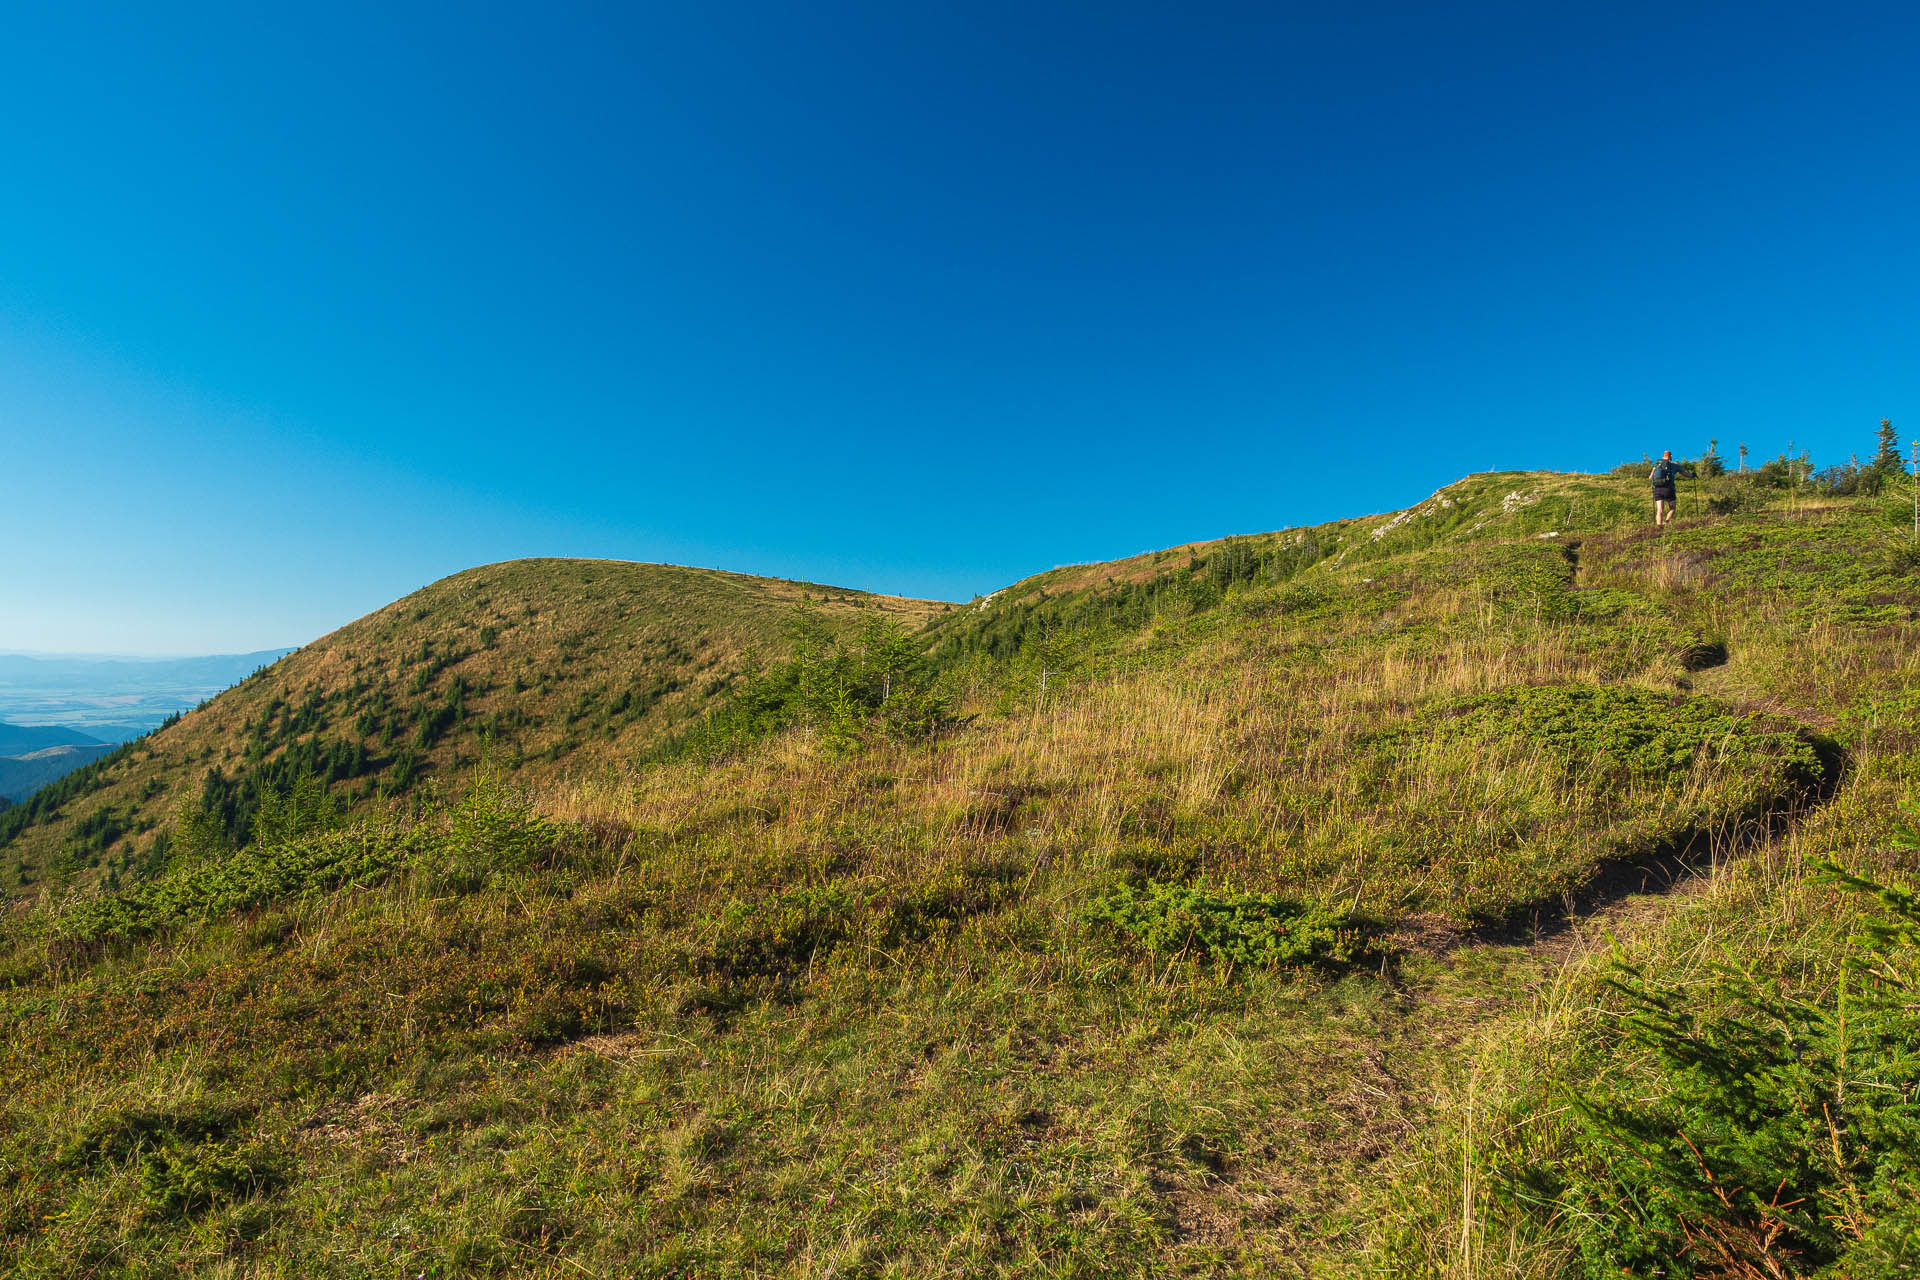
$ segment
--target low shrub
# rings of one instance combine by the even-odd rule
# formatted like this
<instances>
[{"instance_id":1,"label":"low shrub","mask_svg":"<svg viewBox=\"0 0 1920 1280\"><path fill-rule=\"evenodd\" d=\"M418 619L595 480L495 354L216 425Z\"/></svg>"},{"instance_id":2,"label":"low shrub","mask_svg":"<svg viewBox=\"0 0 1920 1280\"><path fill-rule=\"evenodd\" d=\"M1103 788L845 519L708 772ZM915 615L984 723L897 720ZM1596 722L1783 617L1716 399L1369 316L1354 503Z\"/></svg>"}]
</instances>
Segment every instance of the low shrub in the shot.
<instances>
[{"instance_id":1,"label":"low shrub","mask_svg":"<svg viewBox=\"0 0 1920 1280\"><path fill-rule=\"evenodd\" d=\"M1824 767L1815 746L1798 727L1787 722L1730 711L1706 699L1682 698L1630 687L1587 685L1522 685L1457 700L1420 719L1415 725L1377 736L1374 743L1387 749L1436 735L1455 740L1523 742L1557 760L1588 784L1651 782L1688 773L1701 752L1715 752L1723 764L1753 773L1756 783L1773 788L1812 789L1824 780Z\"/></svg>"},{"instance_id":2,"label":"low shrub","mask_svg":"<svg viewBox=\"0 0 1920 1280\"><path fill-rule=\"evenodd\" d=\"M1083 917L1095 925L1108 927L1161 954L1185 954L1243 965L1268 967L1352 961L1369 949L1365 932L1345 910L1301 904L1276 894L1250 893L1149 880L1142 889L1125 884L1087 905Z\"/></svg>"},{"instance_id":3,"label":"low shrub","mask_svg":"<svg viewBox=\"0 0 1920 1280\"><path fill-rule=\"evenodd\" d=\"M150 1216L165 1219L189 1217L217 1204L270 1192L286 1181L277 1160L262 1147L224 1142L189 1144L170 1139L142 1157L138 1173L142 1199Z\"/></svg>"},{"instance_id":4,"label":"low shrub","mask_svg":"<svg viewBox=\"0 0 1920 1280\"><path fill-rule=\"evenodd\" d=\"M1920 541L1905 532L1886 539L1882 544L1885 561L1890 572L1898 574L1920 573Z\"/></svg>"},{"instance_id":5,"label":"low shrub","mask_svg":"<svg viewBox=\"0 0 1920 1280\"><path fill-rule=\"evenodd\" d=\"M522 872L560 844L563 832L558 825L534 814L530 799L520 791L486 772L476 770L466 795L444 812L444 836L421 843L415 858L416 869L443 888L464 892L483 886L496 876Z\"/></svg>"},{"instance_id":6,"label":"low shrub","mask_svg":"<svg viewBox=\"0 0 1920 1280\"><path fill-rule=\"evenodd\" d=\"M221 861L181 866L153 880L102 896L74 899L46 925L52 941L64 948L138 940L174 925L285 900L382 882L410 857L418 840L409 832L364 826L282 843L251 845Z\"/></svg>"},{"instance_id":7,"label":"low shrub","mask_svg":"<svg viewBox=\"0 0 1920 1280\"><path fill-rule=\"evenodd\" d=\"M45 929L57 950L79 950L141 939L176 925L276 903L378 885L409 866L434 886L459 892L483 886L496 876L522 871L561 846L569 830L536 815L524 795L485 775L478 773L464 798L411 824L364 822L343 830L323 830L292 838L255 842L217 859L177 862L156 879L103 895L73 899L46 920Z\"/></svg>"},{"instance_id":8,"label":"low shrub","mask_svg":"<svg viewBox=\"0 0 1920 1280\"><path fill-rule=\"evenodd\" d=\"M191 1105L161 1109L114 1109L95 1116L61 1147L54 1163L57 1169L83 1171L130 1165L136 1169L141 1199L148 1217L159 1219L187 1218L216 1204L273 1191L286 1182L280 1157L266 1145L237 1136L253 1116L247 1109L225 1101L206 1100Z\"/></svg>"},{"instance_id":9,"label":"low shrub","mask_svg":"<svg viewBox=\"0 0 1920 1280\"><path fill-rule=\"evenodd\" d=\"M113 1109L92 1117L60 1150L55 1163L65 1169L84 1169L120 1162L151 1152L168 1143L197 1143L222 1140L233 1136L252 1116L246 1109L227 1102L205 1101L188 1106L165 1109Z\"/></svg>"},{"instance_id":10,"label":"low shrub","mask_svg":"<svg viewBox=\"0 0 1920 1280\"><path fill-rule=\"evenodd\" d=\"M1752 484L1734 484L1708 496L1706 501L1709 512L1716 515L1729 515L1757 504L1757 494Z\"/></svg>"}]
</instances>

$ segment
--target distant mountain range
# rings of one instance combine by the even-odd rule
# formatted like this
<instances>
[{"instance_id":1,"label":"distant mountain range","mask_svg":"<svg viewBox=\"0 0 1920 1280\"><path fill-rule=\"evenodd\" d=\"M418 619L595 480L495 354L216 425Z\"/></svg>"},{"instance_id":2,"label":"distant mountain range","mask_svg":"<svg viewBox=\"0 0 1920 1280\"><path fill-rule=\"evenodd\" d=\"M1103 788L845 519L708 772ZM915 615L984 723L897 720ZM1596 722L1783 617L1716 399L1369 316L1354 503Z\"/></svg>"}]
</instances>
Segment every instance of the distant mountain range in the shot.
<instances>
[{"instance_id":1,"label":"distant mountain range","mask_svg":"<svg viewBox=\"0 0 1920 1280\"><path fill-rule=\"evenodd\" d=\"M0 723L0 797L10 802L22 800L40 787L113 750L115 746L62 726L22 726Z\"/></svg>"},{"instance_id":2,"label":"distant mountain range","mask_svg":"<svg viewBox=\"0 0 1920 1280\"><path fill-rule=\"evenodd\" d=\"M28 726L0 723L0 757L18 756L57 747L102 745L106 740L58 725Z\"/></svg>"},{"instance_id":3,"label":"distant mountain range","mask_svg":"<svg viewBox=\"0 0 1920 1280\"><path fill-rule=\"evenodd\" d=\"M21 801L43 786L115 749L113 744L94 742L68 742L18 754L0 755L0 796L10 801ZM16 726L0 725L0 732L13 733L21 732Z\"/></svg>"},{"instance_id":4,"label":"distant mountain range","mask_svg":"<svg viewBox=\"0 0 1920 1280\"><path fill-rule=\"evenodd\" d=\"M286 648L240 654L162 658L124 657L0 652L0 685L32 685L112 682L132 687L215 686L222 689L292 651Z\"/></svg>"}]
</instances>

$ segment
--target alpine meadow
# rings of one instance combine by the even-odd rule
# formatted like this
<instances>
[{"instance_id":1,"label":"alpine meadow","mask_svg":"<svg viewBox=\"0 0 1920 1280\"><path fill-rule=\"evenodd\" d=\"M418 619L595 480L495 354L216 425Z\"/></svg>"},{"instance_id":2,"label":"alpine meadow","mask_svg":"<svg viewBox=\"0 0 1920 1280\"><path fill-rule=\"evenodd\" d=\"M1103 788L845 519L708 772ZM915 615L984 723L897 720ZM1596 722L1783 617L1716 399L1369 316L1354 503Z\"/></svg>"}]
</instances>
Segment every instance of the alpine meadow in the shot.
<instances>
[{"instance_id":1,"label":"alpine meadow","mask_svg":"<svg viewBox=\"0 0 1920 1280\"><path fill-rule=\"evenodd\" d=\"M1061 4L147 3L11 5L0 35L0 1280L1920 1280L1920 321L1920 145L1913 4Z\"/></svg>"},{"instance_id":2,"label":"alpine meadow","mask_svg":"<svg viewBox=\"0 0 1920 1280\"><path fill-rule=\"evenodd\" d=\"M1920 572L1911 484L1894 462L1813 473L1796 457L1733 472L1704 457L1670 527L1649 527L1645 472L1474 474L1407 510L1054 570L961 606L664 565L516 560L457 574L344 627L0 813L0 1270L24 1277L1110 1277L1900 1277L1920 1261L1920 815Z\"/></svg>"}]
</instances>

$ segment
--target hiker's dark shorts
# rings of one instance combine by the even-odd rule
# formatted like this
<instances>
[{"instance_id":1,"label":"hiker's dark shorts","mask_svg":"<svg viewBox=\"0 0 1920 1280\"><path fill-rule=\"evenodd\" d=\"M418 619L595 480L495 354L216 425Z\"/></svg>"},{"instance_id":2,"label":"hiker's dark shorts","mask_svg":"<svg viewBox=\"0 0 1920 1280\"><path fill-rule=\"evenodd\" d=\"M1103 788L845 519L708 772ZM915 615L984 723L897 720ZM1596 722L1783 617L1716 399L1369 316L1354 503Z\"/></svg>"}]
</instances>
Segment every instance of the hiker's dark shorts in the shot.
<instances>
[{"instance_id":1,"label":"hiker's dark shorts","mask_svg":"<svg viewBox=\"0 0 1920 1280\"><path fill-rule=\"evenodd\" d=\"M1674 502L1676 498L1675 488L1670 487L1655 487L1652 492L1653 499L1657 501Z\"/></svg>"}]
</instances>

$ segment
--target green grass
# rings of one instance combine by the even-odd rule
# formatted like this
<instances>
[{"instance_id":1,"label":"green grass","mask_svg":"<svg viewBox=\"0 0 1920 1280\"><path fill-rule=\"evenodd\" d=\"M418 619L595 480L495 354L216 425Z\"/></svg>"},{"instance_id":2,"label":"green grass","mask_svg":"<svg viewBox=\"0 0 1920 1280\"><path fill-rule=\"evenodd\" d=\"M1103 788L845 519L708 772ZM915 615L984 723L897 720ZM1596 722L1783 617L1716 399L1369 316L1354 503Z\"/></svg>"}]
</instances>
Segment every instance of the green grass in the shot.
<instances>
[{"instance_id":1,"label":"green grass","mask_svg":"<svg viewBox=\"0 0 1920 1280\"><path fill-rule=\"evenodd\" d=\"M1774 495L1650 538L1635 482L1519 473L1469 479L1411 512L1053 572L941 619L923 639L950 722L916 734L815 701L719 751L653 758L639 725L578 756L478 771L440 755L404 804L268 802L259 838L236 852L173 820L163 857L23 903L0 925L0 1267L20 1276L1110 1276L1579 1276L1579 1241L1564 1218L1503 1194L1510 1172L1578 1149L1564 1088L1612 1078L1633 1098L1660 1084L1653 1056L1621 1032L1624 998L1604 982L1612 949L1677 992L1709 992L1717 964L1775 977L1795 999L1831 992L1858 908L1801 874L1816 856L1891 874L1909 866L1887 818L1920 779L1920 734L1905 711L1920 677L1920 637L1908 621L1806 620L1819 588L1782 587L1762 570L1783 553L1845 597L1909 609L1917 590L1897 560L1862 557L1886 514L1869 498L1811 508ZM310 648L391 705L447 706L450 679L468 671L465 705L492 716L529 694L555 732L627 638L618 592L566 587L593 626L556 614L519 696L507 590L382 611L378 636ZM215 702L187 744L240 758L271 697L262 687ZM492 626L503 672L437 661L456 617ZM1680 893L1627 875L1685 851L1701 870Z\"/></svg>"}]
</instances>

